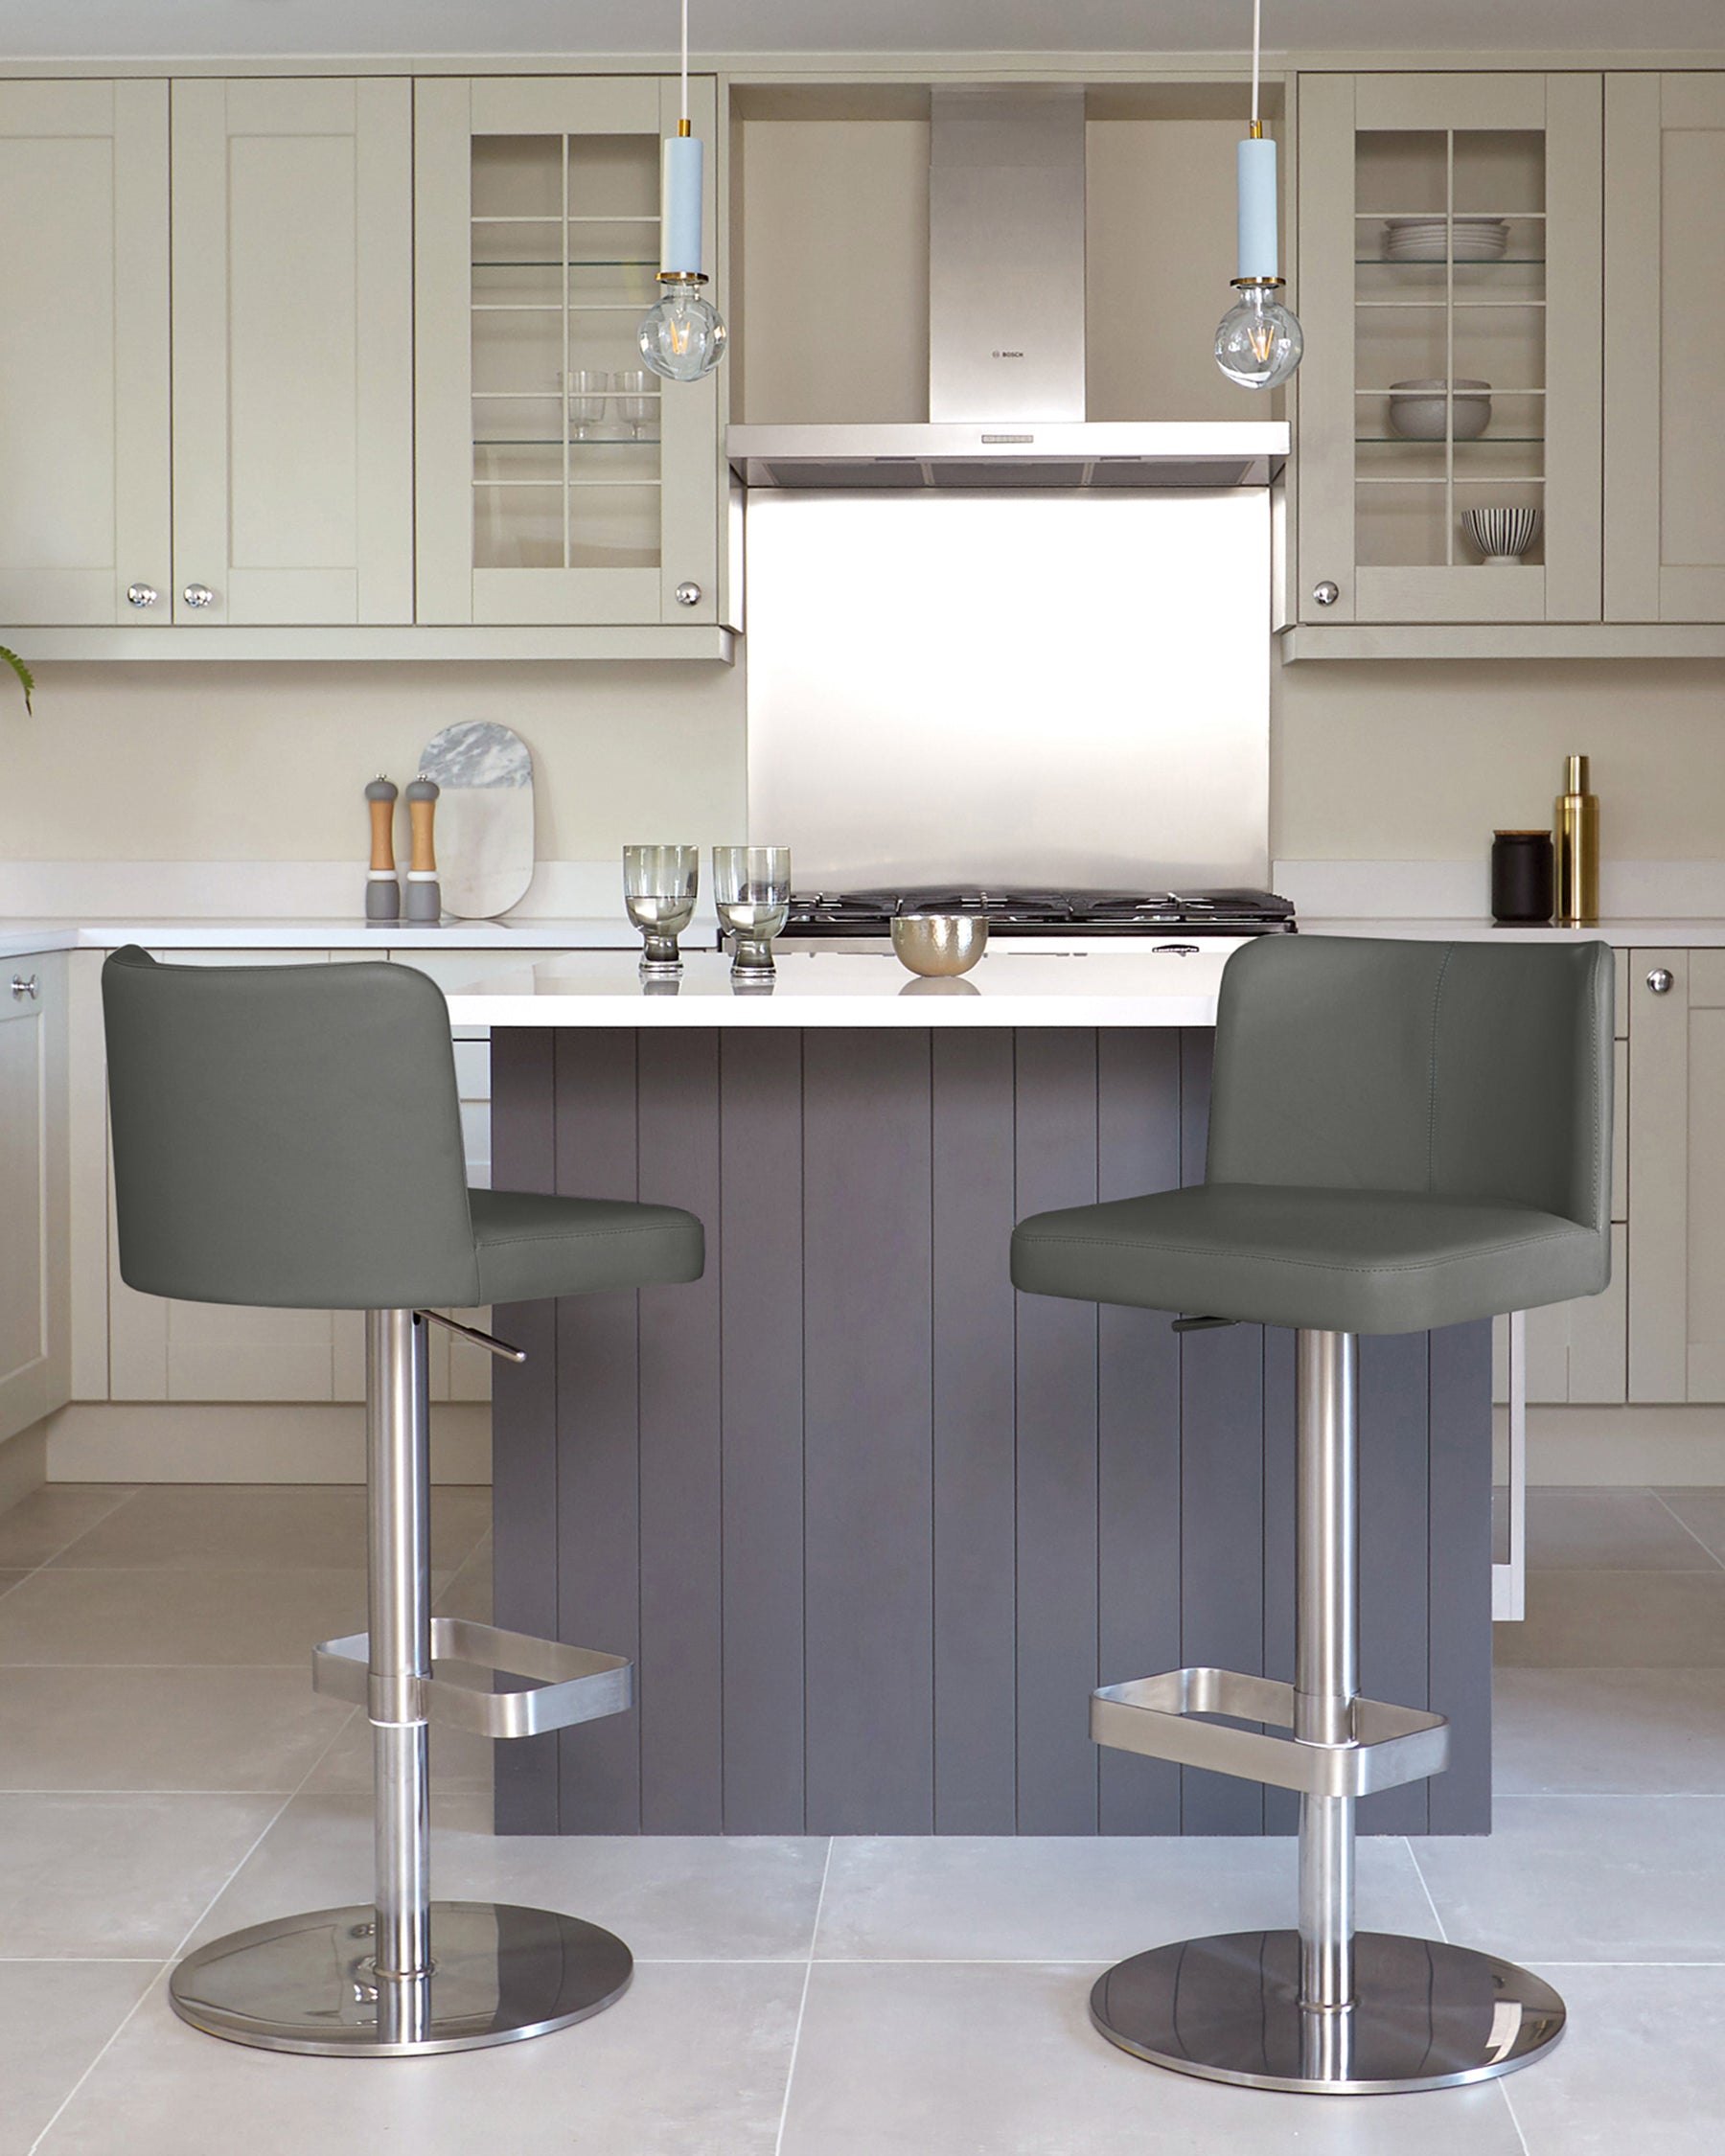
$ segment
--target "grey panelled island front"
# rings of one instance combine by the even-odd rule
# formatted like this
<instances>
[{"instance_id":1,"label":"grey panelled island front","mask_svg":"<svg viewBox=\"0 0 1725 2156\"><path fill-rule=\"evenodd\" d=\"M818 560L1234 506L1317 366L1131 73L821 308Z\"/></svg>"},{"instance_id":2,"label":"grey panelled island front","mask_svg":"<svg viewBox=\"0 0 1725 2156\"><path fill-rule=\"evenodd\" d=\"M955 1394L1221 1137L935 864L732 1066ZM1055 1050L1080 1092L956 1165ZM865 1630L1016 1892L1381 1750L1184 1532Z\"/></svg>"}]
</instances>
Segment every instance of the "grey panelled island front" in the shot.
<instances>
[{"instance_id":1,"label":"grey panelled island front","mask_svg":"<svg viewBox=\"0 0 1725 2156\"><path fill-rule=\"evenodd\" d=\"M530 1350L524 1369L498 1367L495 1389L496 1622L569 1640L602 1639L637 1662L638 1712L508 1747L497 1758L497 1826L505 1832L1200 1833L1292 1830L1295 1800L1254 1785L1097 1748L1088 1735L1090 1689L1145 1668L1213 1664L1292 1679L1294 1335L1254 1326L1176 1335L1160 1313L1017 1296L1008 1280L1008 1246L1018 1217L1199 1180L1205 1153L1210 1039L1196 970L1159 994L1176 961L996 958L981 966L979 1000L906 1003L892 960L784 956L770 1005L724 994L719 960L696 955L674 1005L639 998L633 958L616 953L450 998L457 1023L492 1023L494 1177L500 1187L637 1199L687 1206L707 1223L705 1279L679 1289L499 1308L497 1329ZM1453 1723L1453 1766L1364 1802L1369 1831L1483 1832L1489 1825L1489 1335L1484 1324L1361 1342L1364 1689L1445 1713ZM1201 972L1212 1003L1221 952L1187 965ZM843 995L842 969L882 969Z\"/></svg>"}]
</instances>

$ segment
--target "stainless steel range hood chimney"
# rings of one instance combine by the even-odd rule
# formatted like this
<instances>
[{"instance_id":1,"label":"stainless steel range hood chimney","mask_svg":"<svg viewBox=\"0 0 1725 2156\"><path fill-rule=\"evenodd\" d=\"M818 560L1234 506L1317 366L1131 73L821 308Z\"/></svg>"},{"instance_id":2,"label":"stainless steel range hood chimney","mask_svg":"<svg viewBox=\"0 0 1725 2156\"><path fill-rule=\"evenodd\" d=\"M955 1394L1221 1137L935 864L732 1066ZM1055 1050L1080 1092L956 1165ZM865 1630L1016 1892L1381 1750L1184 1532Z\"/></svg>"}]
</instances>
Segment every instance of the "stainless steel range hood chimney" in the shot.
<instances>
[{"instance_id":1,"label":"stainless steel range hood chimney","mask_svg":"<svg viewBox=\"0 0 1725 2156\"><path fill-rule=\"evenodd\" d=\"M1085 93L1080 85L936 90L931 96L929 420L926 424L731 425L726 447L732 470L749 487L838 489L1247 486L1267 484L1288 454L1286 423L1098 423L1086 420Z\"/></svg>"}]
</instances>

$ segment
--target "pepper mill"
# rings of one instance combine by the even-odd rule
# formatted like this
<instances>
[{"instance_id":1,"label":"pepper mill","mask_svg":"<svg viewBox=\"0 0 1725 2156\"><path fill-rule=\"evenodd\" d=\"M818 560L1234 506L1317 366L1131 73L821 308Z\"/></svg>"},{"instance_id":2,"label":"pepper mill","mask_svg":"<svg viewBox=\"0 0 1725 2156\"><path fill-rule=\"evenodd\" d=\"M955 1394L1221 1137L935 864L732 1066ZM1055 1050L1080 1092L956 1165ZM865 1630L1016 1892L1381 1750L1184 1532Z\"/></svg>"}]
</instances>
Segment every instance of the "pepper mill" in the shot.
<instances>
[{"instance_id":1,"label":"pepper mill","mask_svg":"<svg viewBox=\"0 0 1725 2156\"><path fill-rule=\"evenodd\" d=\"M407 874L406 919L422 925L437 925L441 923L442 904L434 850L433 822L440 786L421 773L406 788L411 832L411 860Z\"/></svg>"},{"instance_id":2,"label":"pepper mill","mask_svg":"<svg viewBox=\"0 0 1725 2156\"><path fill-rule=\"evenodd\" d=\"M365 895L365 918L368 923L395 923L401 916L401 896L394 853L393 833L394 807L399 790L381 773L365 787L371 822L371 855Z\"/></svg>"},{"instance_id":3,"label":"pepper mill","mask_svg":"<svg viewBox=\"0 0 1725 2156\"><path fill-rule=\"evenodd\" d=\"M1566 760L1565 788L1555 802L1555 923L1563 927L1596 926L1598 919L1598 851L1599 803L1589 788L1589 759L1584 755L1570 755Z\"/></svg>"}]
</instances>

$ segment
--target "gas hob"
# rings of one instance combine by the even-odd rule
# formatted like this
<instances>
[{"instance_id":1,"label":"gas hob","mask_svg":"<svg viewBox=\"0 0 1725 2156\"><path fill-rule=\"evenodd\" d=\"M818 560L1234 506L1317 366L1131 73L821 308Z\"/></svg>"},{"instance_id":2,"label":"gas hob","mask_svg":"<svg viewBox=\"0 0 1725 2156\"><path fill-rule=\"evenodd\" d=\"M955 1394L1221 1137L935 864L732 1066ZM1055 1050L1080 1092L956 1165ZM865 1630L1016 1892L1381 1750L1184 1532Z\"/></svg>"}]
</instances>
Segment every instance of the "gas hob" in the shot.
<instances>
[{"instance_id":1,"label":"gas hob","mask_svg":"<svg viewBox=\"0 0 1725 2156\"><path fill-rule=\"evenodd\" d=\"M1058 939L1158 936L1251 935L1295 930L1293 904L1272 892L1250 889L1143 892L1116 889L1061 890L948 885L883 888L844 892L807 892L794 895L782 941L827 943L888 938L894 915L920 912L978 914L987 918L992 938Z\"/></svg>"}]
</instances>

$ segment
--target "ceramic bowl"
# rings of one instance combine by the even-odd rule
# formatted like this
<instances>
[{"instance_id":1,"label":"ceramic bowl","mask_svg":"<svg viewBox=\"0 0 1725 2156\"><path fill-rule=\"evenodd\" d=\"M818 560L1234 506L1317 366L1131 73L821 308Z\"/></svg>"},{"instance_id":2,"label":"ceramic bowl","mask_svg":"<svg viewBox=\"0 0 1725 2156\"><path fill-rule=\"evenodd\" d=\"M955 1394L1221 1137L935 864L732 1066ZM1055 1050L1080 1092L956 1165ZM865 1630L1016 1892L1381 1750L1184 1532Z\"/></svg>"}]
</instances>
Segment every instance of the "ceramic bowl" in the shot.
<instances>
[{"instance_id":1,"label":"ceramic bowl","mask_svg":"<svg viewBox=\"0 0 1725 2156\"><path fill-rule=\"evenodd\" d=\"M967 973L984 954L988 933L987 921L978 915L913 913L896 916L891 923L892 945L899 959L914 975L931 977L958 975Z\"/></svg>"},{"instance_id":2,"label":"ceramic bowl","mask_svg":"<svg viewBox=\"0 0 1725 2156\"><path fill-rule=\"evenodd\" d=\"M1542 523L1542 512L1537 509L1502 507L1465 511L1462 519L1463 527L1487 564L1500 565L1517 563L1536 539Z\"/></svg>"},{"instance_id":3,"label":"ceramic bowl","mask_svg":"<svg viewBox=\"0 0 1725 2156\"><path fill-rule=\"evenodd\" d=\"M1440 379L1411 379L1390 384L1389 422L1391 429L1407 440L1443 442L1446 429L1446 383ZM1469 442L1484 436L1491 421L1490 382L1484 380L1459 378L1454 381L1453 430L1456 442Z\"/></svg>"}]
</instances>

